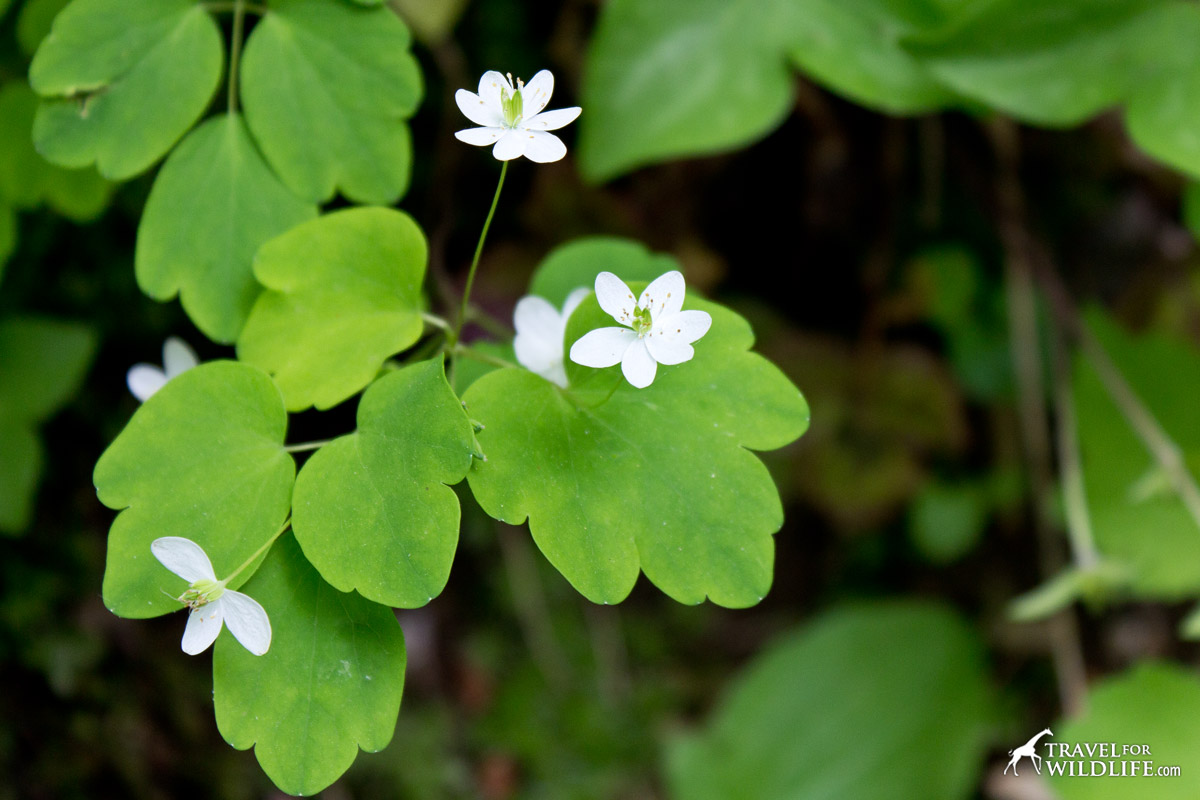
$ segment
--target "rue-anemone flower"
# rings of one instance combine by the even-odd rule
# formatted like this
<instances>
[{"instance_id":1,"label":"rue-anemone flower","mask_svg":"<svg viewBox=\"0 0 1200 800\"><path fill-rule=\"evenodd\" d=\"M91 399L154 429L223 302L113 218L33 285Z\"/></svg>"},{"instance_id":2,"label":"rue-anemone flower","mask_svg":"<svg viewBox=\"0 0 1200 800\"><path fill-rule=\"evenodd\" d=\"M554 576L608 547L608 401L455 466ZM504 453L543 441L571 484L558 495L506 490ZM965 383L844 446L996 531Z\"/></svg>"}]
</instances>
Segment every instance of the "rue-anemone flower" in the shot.
<instances>
[{"instance_id":1,"label":"rue-anemone flower","mask_svg":"<svg viewBox=\"0 0 1200 800\"><path fill-rule=\"evenodd\" d=\"M516 305L513 318L516 335L513 342L516 359L521 365L563 388L567 387L567 378L564 365L564 350L563 339L567 323L572 313L592 290L581 286L569 294L560 312L548 301L536 295L525 296Z\"/></svg>"},{"instance_id":2,"label":"rue-anemone flower","mask_svg":"<svg viewBox=\"0 0 1200 800\"><path fill-rule=\"evenodd\" d=\"M189 345L179 338L173 336L166 339L163 349L163 368L144 363L135 364L127 373L127 384L130 391L139 401L144 402L170 380L180 374L196 366L199 362L196 354Z\"/></svg>"},{"instance_id":3,"label":"rue-anemone flower","mask_svg":"<svg viewBox=\"0 0 1200 800\"><path fill-rule=\"evenodd\" d=\"M466 117L481 127L460 130L454 134L460 141L477 146L493 145L493 156L500 161L513 160L523 155L532 161L543 163L558 161L566 155L566 147L558 137L548 132L563 127L576 119L582 110L578 107L543 111L553 93L554 77L548 70L541 70L526 84L517 78L515 87L511 75L506 76L496 71L485 72L480 81L477 94L461 88L455 94L456 103Z\"/></svg>"},{"instance_id":4,"label":"rue-anemone flower","mask_svg":"<svg viewBox=\"0 0 1200 800\"><path fill-rule=\"evenodd\" d=\"M636 388L645 388L654 381L658 364L675 365L691 360L695 352L691 344L706 334L712 323L710 314L699 310L682 310L685 293L685 280L679 271L670 271L652 281L635 301L632 290L612 272L600 272L594 284L599 306L624 327L606 327L589 332L574 343L570 351L571 360L587 367L604 368L621 363L623 376Z\"/></svg>"},{"instance_id":5,"label":"rue-anemone flower","mask_svg":"<svg viewBox=\"0 0 1200 800\"><path fill-rule=\"evenodd\" d=\"M182 651L194 656L207 649L217 638L224 623L233 635L248 651L257 656L266 654L271 642L271 628L267 614L259 603L243 593L226 588L225 581L217 581L210 559L198 544L185 537L160 537L151 543L152 554L168 569L189 583L188 589L176 599L190 609L181 645Z\"/></svg>"}]
</instances>

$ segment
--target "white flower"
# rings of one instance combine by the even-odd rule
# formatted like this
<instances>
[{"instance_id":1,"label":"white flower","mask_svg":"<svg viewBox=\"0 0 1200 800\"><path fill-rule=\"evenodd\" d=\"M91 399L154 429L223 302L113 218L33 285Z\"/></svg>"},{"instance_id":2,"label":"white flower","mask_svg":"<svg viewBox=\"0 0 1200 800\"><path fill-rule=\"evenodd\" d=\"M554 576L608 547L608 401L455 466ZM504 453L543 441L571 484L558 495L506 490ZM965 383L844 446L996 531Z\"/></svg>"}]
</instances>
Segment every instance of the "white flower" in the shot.
<instances>
[{"instance_id":1,"label":"white flower","mask_svg":"<svg viewBox=\"0 0 1200 800\"><path fill-rule=\"evenodd\" d=\"M575 342L570 349L570 360L585 366L603 369L621 362L623 375L635 388L645 388L653 382L658 364L674 365L689 361L695 354L691 344L706 334L712 323L709 313L698 310L682 310L686 284L680 271L671 271L657 278L647 286L635 303L632 291L614 273L602 272L596 277L595 290L600 307L626 328L609 327L593 330Z\"/></svg>"},{"instance_id":2,"label":"white flower","mask_svg":"<svg viewBox=\"0 0 1200 800\"><path fill-rule=\"evenodd\" d=\"M516 333L513 343L517 361L531 371L564 388L568 385L564 364L563 339L567 323L572 313L592 290L582 286L569 294L560 313L551 303L540 297L532 295L524 297L517 303L514 313L514 325Z\"/></svg>"},{"instance_id":3,"label":"white flower","mask_svg":"<svg viewBox=\"0 0 1200 800\"><path fill-rule=\"evenodd\" d=\"M480 80L478 94L462 89L456 92L455 99L462 113L471 121L483 127L465 129L455 133L456 139L472 145L481 146L494 144L493 155L497 160L508 161L524 155L532 161L543 163L558 161L566 154L566 147L558 137L548 132L559 129L575 120L581 112L579 106L543 112L553 92L554 78L548 70L540 70L526 85L518 78L514 88L511 77L495 71L486 71Z\"/></svg>"},{"instance_id":4,"label":"white flower","mask_svg":"<svg viewBox=\"0 0 1200 800\"><path fill-rule=\"evenodd\" d=\"M142 363L136 364L127 372L127 384L131 392L139 401L144 402L165 385L168 381L198 364L197 355L185 342L176 337L170 337L164 342L163 353L164 368L161 369L153 365Z\"/></svg>"},{"instance_id":5,"label":"white flower","mask_svg":"<svg viewBox=\"0 0 1200 800\"><path fill-rule=\"evenodd\" d=\"M225 588L225 582L217 580L210 561L199 544L182 537L161 537L151 543L151 552L170 571L189 582L189 588L177 599L191 609L181 644L183 652L193 655L203 652L216 640L224 623L241 644L254 655L264 655L269 648L272 632L267 614L259 603L243 593Z\"/></svg>"}]
</instances>

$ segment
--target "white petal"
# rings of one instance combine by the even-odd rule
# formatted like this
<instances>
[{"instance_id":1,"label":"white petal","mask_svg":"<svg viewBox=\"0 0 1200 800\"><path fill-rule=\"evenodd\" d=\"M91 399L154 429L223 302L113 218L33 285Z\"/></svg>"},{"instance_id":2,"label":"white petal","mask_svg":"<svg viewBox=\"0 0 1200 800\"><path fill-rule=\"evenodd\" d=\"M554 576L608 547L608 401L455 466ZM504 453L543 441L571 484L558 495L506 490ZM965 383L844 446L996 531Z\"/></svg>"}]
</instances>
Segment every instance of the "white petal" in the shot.
<instances>
[{"instance_id":1,"label":"white petal","mask_svg":"<svg viewBox=\"0 0 1200 800\"><path fill-rule=\"evenodd\" d=\"M645 344L651 356L659 363L666 365L675 365L691 360L695 354L692 346L678 338L672 339L660 335L656 332L652 332L645 337Z\"/></svg>"},{"instance_id":2,"label":"white petal","mask_svg":"<svg viewBox=\"0 0 1200 800\"><path fill-rule=\"evenodd\" d=\"M223 597L217 600L195 609L190 612L181 644L182 650L189 655L196 655L204 651L215 641L222 627L224 607L221 601Z\"/></svg>"},{"instance_id":3,"label":"white petal","mask_svg":"<svg viewBox=\"0 0 1200 800\"><path fill-rule=\"evenodd\" d=\"M622 360L622 372L631 385L637 388L645 388L653 382L656 373L657 363L651 355L646 346L644 340L638 340L629 347Z\"/></svg>"},{"instance_id":4,"label":"white petal","mask_svg":"<svg viewBox=\"0 0 1200 800\"><path fill-rule=\"evenodd\" d=\"M581 113L581 107L569 107L540 113L524 120L519 126L531 130L538 130L545 131L556 130L574 121Z\"/></svg>"},{"instance_id":5,"label":"white petal","mask_svg":"<svg viewBox=\"0 0 1200 800\"><path fill-rule=\"evenodd\" d=\"M501 161L508 161L519 157L524 154L528 135L516 130L508 130L498 141L492 151L495 158Z\"/></svg>"},{"instance_id":6,"label":"white petal","mask_svg":"<svg viewBox=\"0 0 1200 800\"><path fill-rule=\"evenodd\" d=\"M577 308L589 294L593 291L586 287L578 287L569 294L566 299L563 308L562 315L564 326Z\"/></svg>"},{"instance_id":7,"label":"white petal","mask_svg":"<svg viewBox=\"0 0 1200 800\"><path fill-rule=\"evenodd\" d=\"M556 332L561 333L563 323L560 313L550 302L539 296L529 295L522 298L516 305L514 312L514 328L518 334L526 333L536 337L547 338L553 337Z\"/></svg>"},{"instance_id":8,"label":"white petal","mask_svg":"<svg viewBox=\"0 0 1200 800\"><path fill-rule=\"evenodd\" d=\"M455 95L455 100L460 110L466 118L477 125L488 127L497 127L503 125L504 119L501 109L491 107L477 94L464 89L458 89Z\"/></svg>"},{"instance_id":9,"label":"white petal","mask_svg":"<svg viewBox=\"0 0 1200 800\"><path fill-rule=\"evenodd\" d=\"M539 373L546 379L564 389L568 387L568 381L563 360L560 358L557 362L544 371Z\"/></svg>"},{"instance_id":10,"label":"white petal","mask_svg":"<svg viewBox=\"0 0 1200 800\"><path fill-rule=\"evenodd\" d=\"M610 367L622 361L625 354L637 341L637 334L628 328L607 327L590 331L573 344L570 351L570 357L573 362L586 366L596 368Z\"/></svg>"},{"instance_id":11,"label":"white petal","mask_svg":"<svg viewBox=\"0 0 1200 800\"><path fill-rule=\"evenodd\" d=\"M680 271L671 271L660 276L650 283L639 297L638 304L639 308L648 308L651 312L651 319L657 322L661 318L673 315L680 311L684 302L685 288L685 281Z\"/></svg>"},{"instance_id":12,"label":"white petal","mask_svg":"<svg viewBox=\"0 0 1200 800\"><path fill-rule=\"evenodd\" d=\"M700 310L689 309L663 318L655 327L655 332L659 333L668 338L676 337L686 343L694 342L705 335L711 327L712 319L708 313Z\"/></svg>"},{"instance_id":13,"label":"white petal","mask_svg":"<svg viewBox=\"0 0 1200 800\"><path fill-rule=\"evenodd\" d=\"M512 94L513 88L506 76L494 70L489 70L481 77L477 93L480 99L484 102L486 107L490 108L503 119L503 108L501 98L501 88L505 86Z\"/></svg>"},{"instance_id":14,"label":"white petal","mask_svg":"<svg viewBox=\"0 0 1200 800\"><path fill-rule=\"evenodd\" d=\"M504 134L505 130L500 128L488 127L480 127L461 130L454 134L457 139L471 145L479 146L490 145L496 142Z\"/></svg>"},{"instance_id":15,"label":"white petal","mask_svg":"<svg viewBox=\"0 0 1200 800\"><path fill-rule=\"evenodd\" d=\"M172 336L166 339L163 350L163 360L165 376L168 381L180 374L198 365L199 361L195 351L185 342L180 338Z\"/></svg>"},{"instance_id":16,"label":"white petal","mask_svg":"<svg viewBox=\"0 0 1200 800\"><path fill-rule=\"evenodd\" d=\"M532 117L542 111L548 103L554 88L554 78L551 72L547 70L541 70L531 78L522 91L523 116L527 118Z\"/></svg>"},{"instance_id":17,"label":"white petal","mask_svg":"<svg viewBox=\"0 0 1200 800\"><path fill-rule=\"evenodd\" d=\"M144 402L148 399L166 384L167 380L166 374L160 368L144 363L139 363L130 369L127 374L127 384L130 391L139 401Z\"/></svg>"},{"instance_id":18,"label":"white petal","mask_svg":"<svg viewBox=\"0 0 1200 800\"><path fill-rule=\"evenodd\" d=\"M549 163L561 160L566 154L567 150L565 145L558 137L553 134L540 131L516 131L515 133L525 137L526 142L524 154L528 159L537 163Z\"/></svg>"},{"instance_id":19,"label":"white petal","mask_svg":"<svg viewBox=\"0 0 1200 800\"><path fill-rule=\"evenodd\" d=\"M563 351L563 321L556 309L545 299L535 296L526 296L519 301L514 312L514 325L516 332L513 344L516 357L521 365L534 372L549 377L548 373L557 365L561 370Z\"/></svg>"},{"instance_id":20,"label":"white petal","mask_svg":"<svg viewBox=\"0 0 1200 800\"><path fill-rule=\"evenodd\" d=\"M196 543L189 539L181 537L170 536L156 539L151 544L152 554L169 570L190 584L202 579L215 580L215 573L209 559L203 549Z\"/></svg>"},{"instance_id":21,"label":"white petal","mask_svg":"<svg viewBox=\"0 0 1200 800\"><path fill-rule=\"evenodd\" d=\"M609 272L602 272L597 275L595 283L595 291L598 302L601 308L618 322L625 325L632 326L634 312L636 303L631 291L626 284L614 274Z\"/></svg>"},{"instance_id":22,"label":"white petal","mask_svg":"<svg viewBox=\"0 0 1200 800\"><path fill-rule=\"evenodd\" d=\"M268 616L262 606L252 598L240 592L227 590L216 602L223 604L224 620L231 633L248 651L257 656L265 654L270 646L272 634Z\"/></svg>"}]
</instances>

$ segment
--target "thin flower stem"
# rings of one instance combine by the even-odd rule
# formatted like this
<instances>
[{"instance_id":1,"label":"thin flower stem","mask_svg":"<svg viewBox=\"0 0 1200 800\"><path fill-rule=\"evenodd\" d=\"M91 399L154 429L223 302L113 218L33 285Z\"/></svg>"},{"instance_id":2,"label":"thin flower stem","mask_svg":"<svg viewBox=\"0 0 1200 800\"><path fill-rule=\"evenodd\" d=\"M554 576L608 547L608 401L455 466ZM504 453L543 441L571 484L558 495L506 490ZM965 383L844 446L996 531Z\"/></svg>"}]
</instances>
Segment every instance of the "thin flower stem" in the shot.
<instances>
[{"instance_id":1,"label":"thin flower stem","mask_svg":"<svg viewBox=\"0 0 1200 800\"><path fill-rule=\"evenodd\" d=\"M468 347L461 345L455 345L450 352L454 355L462 355L472 359L478 361L502 368L517 368L517 365L505 359L476 351Z\"/></svg>"},{"instance_id":2,"label":"thin flower stem","mask_svg":"<svg viewBox=\"0 0 1200 800\"><path fill-rule=\"evenodd\" d=\"M230 54L227 95L227 111L231 116L238 111L238 93L237 84L244 34L245 12L246 8L244 0L234 0L233 9L232 36Z\"/></svg>"},{"instance_id":3,"label":"thin flower stem","mask_svg":"<svg viewBox=\"0 0 1200 800\"><path fill-rule=\"evenodd\" d=\"M1056 442L1060 479L1063 493L1068 537L1074 562L1080 569L1087 570L1096 567L1101 560L1093 533L1087 503L1074 402L1069 355L1059 330L1051 330L1051 356L1053 360L1053 386L1057 421Z\"/></svg>"},{"instance_id":4,"label":"thin flower stem","mask_svg":"<svg viewBox=\"0 0 1200 800\"><path fill-rule=\"evenodd\" d=\"M490 314L478 306L473 306L468 307L468 320L476 323L491 335L501 339L512 339L514 331L512 327L501 319Z\"/></svg>"},{"instance_id":5,"label":"thin flower stem","mask_svg":"<svg viewBox=\"0 0 1200 800\"><path fill-rule=\"evenodd\" d=\"M453 348L460 339L462 330L466 322L469 306L469 301L478 264L484 245L498 202L505 179L509 162L503 162L498 183L490 209L481 232L467 278L461 302L461 306L458 320L449 338L449 345Z\"/></svg>"},{"instance_id":6,"label":"thin flower stem","mask_svg":"<svg viewBox=\"0 0 1200 800\"><path fill-rule=\"evenodd\" d=\"M285 452L293 453L310 451L318 449L330 443L335 440L324 440L300 443L292 445L288 445L284 447Z\"/></svg>"},{"instance_id":7,"label":"thin flower stem","mask_svg":"<svg viewBox=\"0 0 1200 800\"><path fill-rule=\"evenodd\" d=\"M231 582L242 572L252 564L271 547L276 540L292 525L290 515L275 534L261 546L244 562L226 578L221 582L226 585Z\"/></svg>"},{"instance_id":8,"label":"thin flower stem","mask_svg":"<svg viewBox=\"0 0 1200 800\"><path fill-rule=\"evenodd\" d=\"M422 319L429 325L440 329L444 331L449 331L453 328L448 321L439 316L426 312L421 315Z\"/></svg>"}]
</instances>

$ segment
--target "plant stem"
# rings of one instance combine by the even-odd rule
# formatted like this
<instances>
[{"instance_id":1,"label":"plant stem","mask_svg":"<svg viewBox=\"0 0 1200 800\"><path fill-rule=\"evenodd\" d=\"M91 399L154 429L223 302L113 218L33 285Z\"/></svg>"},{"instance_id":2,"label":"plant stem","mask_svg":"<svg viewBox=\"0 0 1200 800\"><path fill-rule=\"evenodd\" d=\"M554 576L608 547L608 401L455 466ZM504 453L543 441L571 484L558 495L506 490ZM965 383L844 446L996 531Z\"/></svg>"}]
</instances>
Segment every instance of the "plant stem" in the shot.
<instances>
[{"instance_id":1,"label":"plant stem","mask_svg":"<svg viewBox=\"0 0 1200 800\"><path fill-rule=\"evenodd\" d=\"M227 95L227 108L228 114L232 115L238 111L237 89L238 75L244 35L245 0L234 0L233 6L232 38L231 43Z\"/></svg>"},{"instance_id":2,"label":"plant stem","mask_svg":"<svg viewBox=\"0 0 1200 800\"><path fill-rule=\"evenodd\" d=\"M476 323L491 335L503 339L511 339L513 335L513 329L509 324L494 316L477 306L469 306L467 319Z\"/></svg>"},{"instance_id":3,"label":"plant stem","mask_svg":"<svg viewBox=\"0 0 1200 800\"><path fill-rule=\"evenodd\" d=\"M1083 475L1072 387L1070 358L1059 331L1051 331L1051 353L1053 361L1054 393L1057 422L1056 440L1060 479L1064 498L1068 536L1075 565L1084 570L1095 568L1100 560L1090 521Z\"/></svg>"},{"instance_id":4,"label":"plant stem","mask_svg":"<svg viewBox=\"0 0 1200 800\"><path fill-rule=\"evenodd\" d=\"M514 364L508 360L476 351L468 347L461 345L455 345L450 352L454 355L462 355L478 361L502 368L515 368L519 365Z\"/></svg>"},{"instance_id":5,"label":"plant stem","mask_svg":"<svg viewBox=\"0 0 1200 800\"><path fill-rule=\"evenodd\" d=\"M221 583L228 584L234 580L239 574L247 568L265 552L291 525L290 515L275 534L266 542L261 546L244 562L226 578Z\"/></svg>"},{"instance_id":6,"label":"plant stem","mask_svg":"<svg viewBox=\"0 0 1200 800\"><path fill-rule=\"evenodd\" d=\"M505 179L509 162L505 161L502 165L502 169L492 203L481 232L469 270L462 298L460 311L457 323L450 335L448 343L452 349L458 342L467 319L470 297L478 264L484 245L498 202Z\"/></svg>"},{"instance_id":7,"label":"plant stem","mask_svg":"<svg viewBox=\"0 0 1200 800\"><path fill-rule=\"evenodd\" d=\"M439 316L427 312L421 314L422 319L431 326L447 332L451 330L451 326L448 321Z\"/></svg>"},{"instance_id":8,"label":"plant stem","mask_svg":"<svg viewBox=\"0 0 1200 800\"><path fill-rule=\"evenodd\" d=\"M304 452L318 449L334 441L330 439L324 440L300 443L292 445L288 445L284 447L285 452L293 453L296 452Z\"/></svg>"}]
</instances>

